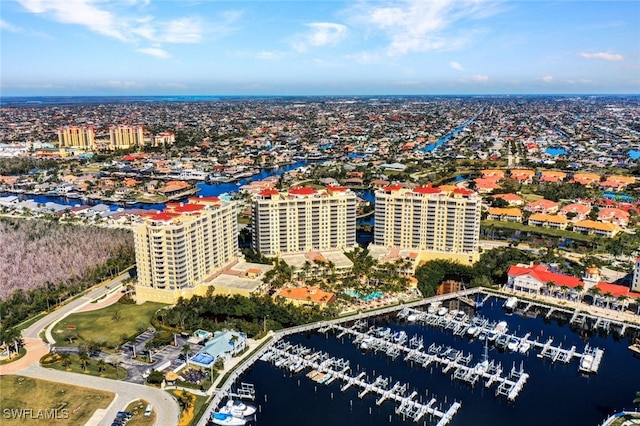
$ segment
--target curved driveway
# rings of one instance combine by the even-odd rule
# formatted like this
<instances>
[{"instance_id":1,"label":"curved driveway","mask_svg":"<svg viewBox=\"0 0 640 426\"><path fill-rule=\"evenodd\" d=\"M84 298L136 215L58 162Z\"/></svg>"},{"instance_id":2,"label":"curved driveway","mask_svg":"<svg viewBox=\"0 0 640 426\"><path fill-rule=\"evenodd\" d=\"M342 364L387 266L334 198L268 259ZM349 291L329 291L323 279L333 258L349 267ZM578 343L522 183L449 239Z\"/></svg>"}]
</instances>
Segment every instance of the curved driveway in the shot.
<instances>
[{"instance_id":1,"label":"curved driveway","mask_svg":"<svg viewBox=\"0 0 640 426\"><path fill-rule=\"evenodd\" d=\"M109 391L115 393L116 397L102 415L95 414L91 421L86 425L110 425L117 412L124 409L131 402L142 398L152 404L156 413L156 425L163 426L174 426L178 424L180 412L177 402L165 391L142 385L80 374L43 368L39 364L39 359L50 350L48 344L41 342L40 333L45 329L46 339L51 343L55 343L51 331L55 324L81 307L102 296L119 285L128 277L128 272L117 277L108 283L109 288L103 285L95 288L85 295L64 305L37 321L22 332L27 353L23 358L14 362L0 366L0 375L11 374L17 374L40 379ZM102 417L96 421L95 417Z\"/></svg>"}]
</instances>

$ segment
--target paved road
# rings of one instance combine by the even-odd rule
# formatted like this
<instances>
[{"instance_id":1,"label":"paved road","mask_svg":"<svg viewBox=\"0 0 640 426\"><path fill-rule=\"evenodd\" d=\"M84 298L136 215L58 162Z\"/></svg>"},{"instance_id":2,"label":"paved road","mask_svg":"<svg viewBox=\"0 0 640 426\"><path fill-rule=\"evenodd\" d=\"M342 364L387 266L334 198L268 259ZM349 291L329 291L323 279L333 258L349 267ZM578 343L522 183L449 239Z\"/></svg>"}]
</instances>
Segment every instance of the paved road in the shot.
<instances>
[{"instance_id":1,"label":"paved road","mask_svg":"<svg viewBox=\"0 0 640 426\"><path fill-rule=\"evenodd\" d=\"M174 426L178 424L179 418L179 409L177 404L167 392L146 386L81 374L48 369L34 364L20 371L20 375L46 380L99 389L116 393L116 398L107 409L100 421L91 422L87 424L104 425L110 425L115 417L117 412L123 409L132 401L139 399L143 399L152 404L156 412L156 426Z\"/></svg>"},{"instance_id":2,"label":"paved road","mask_svg":"<svg viewBox=\"0 0 640 426\"><path fill-rule=\"evenodd\" d=\"M130 275L126 273L117 277L108 283L108 287L104 285L95 288L83 296L66 304L42 318L21 332L26 344L27 354L16 362L0 366L0 375L7 374L17 374L45 380L110 391L115 393L116 397L109 407L101 412L96 412L87 426L110 425L117 412L123 409L131 402L142 398L152 404L156 412L156 425L163 426L174 426L178 424L180 411L176 401L165 391L142 385L80 374L43 368L39 364L39 359L48 352L48 345L39 338L41 331L46 330L46 338L51 343L55 343L51 331L56 323L85 305L102 296L122 283Z\"/></svg>"},{"instance_id":3,"label":"paved road","mask_svg":"<svg viewBox=\"0 0 640 426\"><path fill-rule=\"evenodd\" d=\"M110 290L121 284L129 276L128 272L117 277L108 283L108 288L104 285L95 288L85 295L74 300L53 311L33 324L22 332L23 338L39 338L41 331L52 324L56 323L75 311L79 308L104 295ZM47 338L50 343L56 343L49 331Z\"/></svg>"}]
</instances>

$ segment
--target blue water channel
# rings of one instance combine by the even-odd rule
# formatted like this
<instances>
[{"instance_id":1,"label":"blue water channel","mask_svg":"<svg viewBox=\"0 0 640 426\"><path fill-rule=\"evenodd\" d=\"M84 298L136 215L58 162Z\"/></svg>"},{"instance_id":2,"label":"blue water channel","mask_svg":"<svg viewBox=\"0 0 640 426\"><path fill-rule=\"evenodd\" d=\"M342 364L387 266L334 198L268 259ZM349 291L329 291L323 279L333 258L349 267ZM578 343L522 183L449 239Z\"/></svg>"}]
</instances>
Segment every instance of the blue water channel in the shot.
<instances>
[{"instance_id":1,"label":"blue water channel","mask_svg":"<svg viewBox=\"0 0 640 426\"><path fill-rule=\"evenodd\" d=\"M236 182L209 184L203 182L196 185L199 189L197 196L216 196L238 192L240 186L244 185L252 181L261 180L271 176L279 176L286 172L312 164L312 162L304 161L300 161L280 167L276 169L264 169L257 174L247 178ZM114 204L110 204L100 200L88 200L77 198L70 198L59 196L37 195L6 193L3 194L17 195L22 200L31 199L38 203L42 203L53 202L58 204L71 206L105 204L109 205L111 210L115 211L121 209L134 209L163 210L165 207L165 203L158 203L154 204L146 203L137 203L125 206Z\"/></svg>"},{"instance_id":2,"label":"blue water channel","mask_svg":"<svg viewBox=\"0 0 640 426\"><path fill-rule=\"evenodd\" d=\"M506 315L499 301L491 299L478 313L494 321L507 320L510 331L522 337L527 331L544 342L551 336L566 349L574 345L582 352L586 344L604 349L604 355L598 374L584 375L578 371L578 358L566 364L538 358L539 350L532 350L526 355L489 348L489 359L501 362L505 371L509 371L513 365L522 366L530 377L514 403L495 395L496 384L487 389L481 380L473 387L462 382L454 381L437 366L425 368L402 361L402 356L393 361L385 355L363 351L347 337L338 340L333 333L325 334L313 333L292 336L286 339L293 343L328 352L331 356L350 360L353 376L365 370L370 381L380 375L391 377L391 382L409 383L408 394L415 390L424 403L434 396L445 411L454 400L463 403L450 426L482 426L599 425L609 414L630 408L636 391L640 390L640 361L627 348L628 340L616 341L613 336L581 335L559 321ZM376 407L377 394L370 394L359 400L357 395L360 390L353 387L343 393L340 389L344 383L337 380L328 385L316 383L305 376L309 368L295 374L264 361L259 361L238 380L254 384L256 389L256 404L259 409L255 425L364 425L415 424L411 419L404 420L393 412L397 405L389 400ZM454 337L450 331L421 325L398 322L393 315L369 320L369 325L390 327L394 330L405 330L409 336L423 336L425 347L433 343L453 347L473 354L472 365L481 360L483 343L463 337ZM419 425L435 425L438 421L424 416Z\"/></svg>"},{"instance_id":3,"label":"blue water channel","mask_svg":"<svg viewBox=\"0 0 640 426\"><path fill-rule=\"evenodd\" d=\"M484 108L481 108L474 116L463 123L457 127L451 132L444 136L434 143L427 144L423 150L425 152L432 152L436 149L441 146L452 138L456 136L463 131L465 127L466 127L472 123L484 112Z\"/></svg>"}]
</instances>

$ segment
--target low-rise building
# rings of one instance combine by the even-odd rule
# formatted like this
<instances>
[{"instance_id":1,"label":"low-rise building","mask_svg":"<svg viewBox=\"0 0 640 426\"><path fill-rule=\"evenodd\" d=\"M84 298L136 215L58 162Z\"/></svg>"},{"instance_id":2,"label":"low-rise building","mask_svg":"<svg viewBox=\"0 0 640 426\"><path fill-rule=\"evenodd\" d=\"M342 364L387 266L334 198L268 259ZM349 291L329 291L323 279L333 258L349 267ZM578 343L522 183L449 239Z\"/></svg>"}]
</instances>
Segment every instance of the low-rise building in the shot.
<instances>
[{"instance_id":1,"label":"low-rise building","mask_svg":"<svg viewBox=\"0 0 640 426\"><path fill-rule=\"evenodd\" d=\"M534 226L539 226L547 228L558 229L562 230L566 229L569 222L566 217L559 215L554 215L539 213L535 213L530 216L528 220L528 224Z\"/></svg>"},{"instance_id":2,"label":"low-rise building","mask_svg":"<svg viewBox=\"0 0 640 426\"><path fill-rule=\"evenodd\" d=\"M521 223L523 215L521 210L517 208L489 208L487 219L492 220L504 221L509 222L516 222Z\"/></svg>"},{"instance_id":3,"label":"low-rise building","mask_svg":"<svg viewBox=\"0 0 640 426\"><path fill-rule=\"evenodd\" d=\"M602 237L611 238L615 236L620 231L620 227L613 223L607 223L599 222L587 219L582 221L576 222L573 227L573 231L578 232L589 235L594 235Z\"/></svg>"}]
</instances>

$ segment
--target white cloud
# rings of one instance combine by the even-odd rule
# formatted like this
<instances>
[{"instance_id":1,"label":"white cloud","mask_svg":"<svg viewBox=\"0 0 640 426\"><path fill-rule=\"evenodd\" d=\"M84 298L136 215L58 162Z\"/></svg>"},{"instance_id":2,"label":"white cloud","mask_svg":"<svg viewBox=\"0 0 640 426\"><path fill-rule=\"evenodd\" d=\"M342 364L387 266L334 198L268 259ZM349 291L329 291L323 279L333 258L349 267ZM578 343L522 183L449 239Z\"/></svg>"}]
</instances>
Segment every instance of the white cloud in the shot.
<instances>
[{"instance_id":1,"label":"white cloud","mask_svg":"<svg viewBox=\"0 0 640 426\"><path fill-rule=\"evenodd\" d=\"M455 61L451 61L449 65L453 69L461 71L464 70L464 69L461 64Z\"/></svg>"},{"instance_id":2,"label":"white cloud","mask_svg":"<svg viewBox=\"0 0 640 426\"><path fill-rule=\"evenodd\" d=\"M550 83L553 82L554 78L555 77L551 76L548 75L543 77L542 76L541 81L542 81L546 83Z\"/></svg>"},{"instance_id":3,"label":"white cloud","mask_svg":"<svg viewBox=\"0 0 640 426\"><path fill-rule=\"evenodd\" d=\"M203 29L200 19L194 18L183 18L171 21L166 26L166 32L159 41L164 41L170 43L197 43L201 41Z\"/></svg>"},{"instance_id":4,"label":"white cloud","mask_svg":"<svg viewBox=\"0 0 640 426\"><path fill-rule=\"evenodd\" d=\"M602 52L593 53L581 52L579 55L584 58L589 59L597 59L611 61L618 61L623 60L623 55L619 54Z\"/></svg>"},{"instance_id":5,"label":"white cloud","mask_svg":"<svg viewBox=\"0 0 640 426\"><path fill-rule=\"evenodd\" d=\"M422 52L432 50L440 50L455 49L470 42L473 31L467 21L485 18L500 11L496 7L500 2L480 0L443 0L437 1L415 0L402 0L391 6L381 6L376 2L369 3L363 2L358 5L353 13L356 18L374 30L382 31L390 40L387 50L388 55L402 55L412 52ZM454 34L450 34L453 24L464 22L463 28L470 28L469 31L462 30Z\"/></svg>"},{"instance_id":6,"label":"white cloud","mask_svg":"<svg viewBox=\"0 0 640 426\"><path fill-rule=\"evenodd\" d=\"M466 83L470 82L481 83L489 81L489 77L485 75L471 75L460 79L460 81Z\"/></svg>"},{"instance_id":7,"label":"white cloud","mask_svg":"<svg viewBox=\"0 0 640 426\"><path fill-rule=\"evenodd\" d=\"M305 25L310 29L307 33L297 35L293 45L294 49L301 52L305 52L310 46L314 47L318 47L337 44L345 38L347 33L347 27L344 25L336 23L322 22L317 22Z\"/></svg>"},{"instance_id":8,"label":"white cloud","mask_svg":"<svg viewBox=\"0 0 640 426\"><path fill-rule=\"evenodd\" d=\"M200 17L180 17L169 20L159 20L147 13L140 15L141 10L149 4L148 0L111 3L98 0L17 0L28 11L54 21L65 24L71 24L83 26L96 33L128 43L136 44L143 42L179 44L184 43L200 43L206 28ZM211 31L224 32L229 24L240 17L240 13L235 11L223 12L217 26L212 26ZM158 46L153 48L139 48L138 52L164 58L169 57L168 53Z\"/></svg>"},{"instance_id":9,"label":"white cloud","mask_svg":"<svg viewBox=\"0 0 640 426\"><path fill-rule=\"evenodd\" d=\"M0 29L16 33L18 33L22 32L22 28L16 26L2 19L0 19Z\"/></svg>"},{"instance_id":10,"label":"white cloud","mask_svg":"<svg viewBox=\"0 0 640 426\"><path fill-rule=\"evenodd\" d=\"M157 58L164 59L170 58L170 54L161 48L157 47L152 47L148 48L141 48L136 50L139 52L148 55L153 56Z\"/></svg>"}]
</instances>

